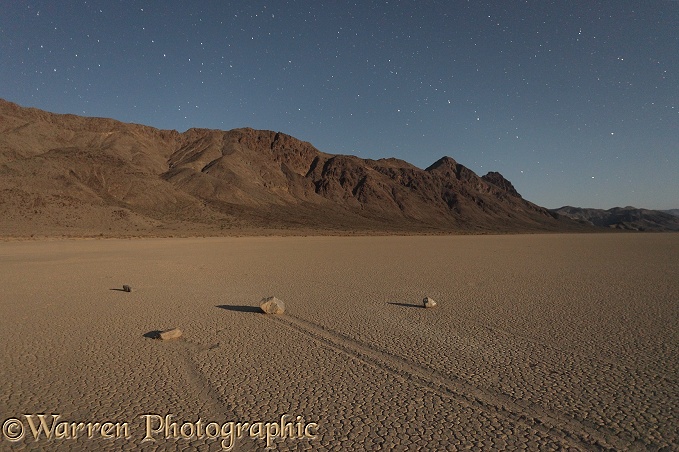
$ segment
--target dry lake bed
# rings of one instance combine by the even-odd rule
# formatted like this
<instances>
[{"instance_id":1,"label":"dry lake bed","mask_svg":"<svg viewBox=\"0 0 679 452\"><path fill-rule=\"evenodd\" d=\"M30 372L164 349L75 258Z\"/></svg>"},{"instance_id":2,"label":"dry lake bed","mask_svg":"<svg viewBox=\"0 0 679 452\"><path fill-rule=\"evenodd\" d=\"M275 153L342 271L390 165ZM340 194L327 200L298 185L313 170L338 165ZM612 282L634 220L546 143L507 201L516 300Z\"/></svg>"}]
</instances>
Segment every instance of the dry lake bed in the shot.
<instances>
[{"instance_id":1,"label":"dry lake bed","mask_svg":"<svg viewBox=\"0 0 679 452\"><path fill-rule=\"evenodd\" d=\"M356 450L557 449L677 450L679 446L679 234L551 234L541 235L396 237L302 237L11 241L0 242L0 450L254 450ZM260 299L273 295L286 302L283 315L264 315L259 308ZM179 327L183 336L173 340L152 339L158 332ZM439 303L432 310L421 307L425 295Z\"/></svg>"}]
</instances>

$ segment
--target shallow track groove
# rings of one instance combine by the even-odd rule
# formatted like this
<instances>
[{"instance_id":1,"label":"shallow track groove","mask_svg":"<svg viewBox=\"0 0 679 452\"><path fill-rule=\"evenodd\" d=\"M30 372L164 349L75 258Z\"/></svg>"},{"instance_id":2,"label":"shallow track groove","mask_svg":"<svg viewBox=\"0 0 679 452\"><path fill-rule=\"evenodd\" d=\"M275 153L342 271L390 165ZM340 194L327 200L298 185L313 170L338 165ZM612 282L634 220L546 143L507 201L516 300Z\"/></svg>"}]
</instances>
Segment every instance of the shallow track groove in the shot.
<instances>
[{"instance_id":1,"label":"shallow track groove","mask_svg":"<svg viewBox=\"0 0 679 452\"><path fill-rule=\"evenodd\" d=\"M298 317L287 314L283 316L267 316L279 323L308 336L324 345L403 379L421 386L442 396L454 399L460 403L471 405L495 413L504 418L523 424L547 434L569 446L585 450L614 449L629 449L632 445L613 435L584 425L576 420L544 409L520 400L515 400L505 395L479 388L463 381L411 362L402 358L350 338L344 335Z\"/></svg>"}]
</instances>

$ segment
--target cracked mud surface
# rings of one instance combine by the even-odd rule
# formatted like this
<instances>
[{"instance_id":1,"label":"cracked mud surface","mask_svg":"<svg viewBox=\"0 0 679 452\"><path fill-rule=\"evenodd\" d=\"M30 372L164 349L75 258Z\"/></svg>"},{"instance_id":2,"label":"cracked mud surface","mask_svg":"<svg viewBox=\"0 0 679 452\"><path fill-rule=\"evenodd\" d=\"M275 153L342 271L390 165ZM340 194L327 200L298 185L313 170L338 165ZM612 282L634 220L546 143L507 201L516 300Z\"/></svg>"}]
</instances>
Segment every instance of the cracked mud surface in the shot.
<instances>
[{"instance_id":1,"label":"cracked mud surface","mask_svg":"<svg viewBox=\"0 0 679 452\"><path fill-rule=\"evenodd\" d=\"M272 445L279 450L441 450L470 449L583 450L673 450L678 448L679 396L677 381L679 366L679 236L675 234L600 234L586 235L457 236L453 237L314 237L42 241L0 243L0 379L0 422L17 417L24 427L24 438L11 443L6 432L0 433L0 450L223 450L222 438L166 437L160 431L144 442L146 415L170 415L180 428L184 423L277 422L286 413L288 422L318 423L314 438L276 438ZM104 439L99 435L35 440L24 414L59 414L66 423L127 423L129 437ZM287 309L283 316L267 316L257 312L259 299L273 294L284 301ZM233 450L264 450L267 440L244 436L235 440ZM148 333L175 327L183 331L182 339L164 342L147 338ZM431 311L420 307L423 296L432 296L440 305ZM131 285L133 292L122 292L123 283Z\"/></svg>"}]
</instances>

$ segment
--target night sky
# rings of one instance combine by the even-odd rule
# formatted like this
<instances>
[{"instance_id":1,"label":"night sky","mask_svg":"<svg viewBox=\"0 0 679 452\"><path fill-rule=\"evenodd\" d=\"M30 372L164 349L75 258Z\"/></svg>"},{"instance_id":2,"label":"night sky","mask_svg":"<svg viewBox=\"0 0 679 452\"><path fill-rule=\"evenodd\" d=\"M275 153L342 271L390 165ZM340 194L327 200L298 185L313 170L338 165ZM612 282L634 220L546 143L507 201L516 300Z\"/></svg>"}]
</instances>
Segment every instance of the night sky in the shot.
<instances>
[{"instance_id":1,"label":"night sky","mask_svg":"<svg viewBox=\"0 0 679 452\"><path fill-rule=\"evenodd\" d=\"M0 0L0 98L54 112L104 117L182 131L192 127L224 129L247 127L280 131L312 143L322 151L376 159L393 156L424 168L446 154L480 174L499 170L525 198L550 209L564 205L601 208L630 205L658 209L679 208L679 1L576 0L486 1L437 0L343 1L66 1Z\"/></svg>"}]
</instances>

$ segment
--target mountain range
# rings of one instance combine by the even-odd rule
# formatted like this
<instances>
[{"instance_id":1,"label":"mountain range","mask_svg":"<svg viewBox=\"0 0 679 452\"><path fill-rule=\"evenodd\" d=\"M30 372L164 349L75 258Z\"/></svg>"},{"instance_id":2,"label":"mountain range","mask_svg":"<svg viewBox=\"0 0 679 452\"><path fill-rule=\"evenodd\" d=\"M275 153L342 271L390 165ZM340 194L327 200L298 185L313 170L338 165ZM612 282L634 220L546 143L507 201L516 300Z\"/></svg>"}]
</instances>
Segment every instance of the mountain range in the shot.
<instances>
[{"instance_id":1,"label":"mountain range","mask_svg":"<svg viewBox=\"0 0 679 452\"><path fill-rule=\"evenodd\" d=\"M321 152L309 143L279 132L245 128L229 130L190 129L183 133L108 119L50 113L0 100L0 236L138 236L209 235L252 233L430 233L447 232L474 233L596 230L590 222L573 219L525 200L508 180L496 171L480 176L450 157L443 157L424 170L394 158L373 160Z\"/></svg>"},{"instance_id":2,"label":"mountain range","mask_svg":"<svg viewBox=\"0 0 679 452\"><path fill-rule=\"evenodd\" d=\"M625 207L617 207L606 210L601 209L583 208L565 206L558 209L552 209L554 213L595 226L616 229L634 231L679 231L679 209L668 210L666 211L643 209L629 206Z\"/></svg>"}]
</instances>

